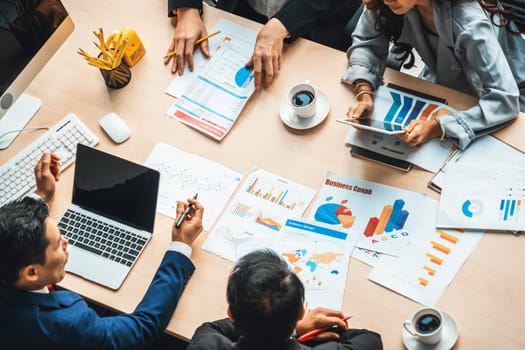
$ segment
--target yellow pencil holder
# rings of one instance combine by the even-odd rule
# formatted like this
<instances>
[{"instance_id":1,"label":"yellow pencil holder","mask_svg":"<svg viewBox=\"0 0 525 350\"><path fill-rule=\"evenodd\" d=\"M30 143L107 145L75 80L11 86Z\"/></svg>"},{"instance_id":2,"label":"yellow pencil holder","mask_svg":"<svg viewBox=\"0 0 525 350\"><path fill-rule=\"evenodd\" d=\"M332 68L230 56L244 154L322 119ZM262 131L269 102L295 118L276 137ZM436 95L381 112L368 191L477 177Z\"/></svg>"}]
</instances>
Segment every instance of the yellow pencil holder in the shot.
<instances>
[{"instance_id":1,"label":"yellow pencil holder","mask_svg":"<svg viewBox=\"0 0 525 350\"><path fill-rule=\"evenodd\" d=\"M120 64L116 68L109 70L99 69L104 79L106 85L110 88L119 89L125 86L130 82L131 78L131 71L123 59Z\"/></svg>"}]
</instances>

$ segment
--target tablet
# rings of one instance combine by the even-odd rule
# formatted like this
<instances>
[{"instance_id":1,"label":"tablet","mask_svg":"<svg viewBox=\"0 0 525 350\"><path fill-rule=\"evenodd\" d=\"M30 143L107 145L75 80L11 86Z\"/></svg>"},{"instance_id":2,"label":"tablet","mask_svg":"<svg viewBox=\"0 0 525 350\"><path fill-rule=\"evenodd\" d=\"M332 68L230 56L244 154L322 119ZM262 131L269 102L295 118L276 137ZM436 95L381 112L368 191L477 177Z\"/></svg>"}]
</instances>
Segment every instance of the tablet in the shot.
<instances>
[{"instance_id":1,"label":"tablet","mask_svg":"<svg viewBox=\"0 0 525 350\"><path fill-rule=\"evenodd\" d=\"M366 118L348 119L340 119L336 121L351 125L357 128L372 131L383 134L389 135L402 134L405 132L401 125L395 125L374 119L369 118L365 117Z\"/></svg>"}]
</instances>

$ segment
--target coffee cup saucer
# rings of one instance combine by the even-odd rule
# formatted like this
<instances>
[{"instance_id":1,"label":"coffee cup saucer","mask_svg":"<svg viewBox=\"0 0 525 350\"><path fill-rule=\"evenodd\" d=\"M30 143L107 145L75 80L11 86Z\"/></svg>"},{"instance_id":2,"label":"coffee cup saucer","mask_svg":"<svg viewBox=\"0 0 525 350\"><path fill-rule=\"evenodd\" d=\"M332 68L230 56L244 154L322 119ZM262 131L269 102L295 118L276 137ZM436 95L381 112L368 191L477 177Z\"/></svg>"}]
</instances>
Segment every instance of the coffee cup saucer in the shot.
<instances>
[{"instance_id":1,"label":"coffee cup saucer","mask_svg":"<svg viewBox=\"0 0 525 350\"><path fill-rule=\"evenodd\" d=\"M402 338L403 336L403 342L405 346L408 350L448 350L452 348L456 342L459 334L457 325L454 319L449 315L445 312L442 311L443 317L443 326L441 340L436 344L431 345L422 343L418 338L412 335L403 327Z\"/></svg>"},{"instance_id":2,"label":"coffee cup saucer","mask_svg":"<svg viewBox=\"0 0 525 350\"><path fill-rule=\"evenodd\" d=\"M288 103L287 99L287 95L283 96L279 108L279 114L281 119L284 124L291 128L301 130L312 128L320 124L327 117L330 107L329 99L324 92L317 88L317 110L313 117L307 118L302 118L297 116L291 107Z\"/></svg>"}]
</instances>

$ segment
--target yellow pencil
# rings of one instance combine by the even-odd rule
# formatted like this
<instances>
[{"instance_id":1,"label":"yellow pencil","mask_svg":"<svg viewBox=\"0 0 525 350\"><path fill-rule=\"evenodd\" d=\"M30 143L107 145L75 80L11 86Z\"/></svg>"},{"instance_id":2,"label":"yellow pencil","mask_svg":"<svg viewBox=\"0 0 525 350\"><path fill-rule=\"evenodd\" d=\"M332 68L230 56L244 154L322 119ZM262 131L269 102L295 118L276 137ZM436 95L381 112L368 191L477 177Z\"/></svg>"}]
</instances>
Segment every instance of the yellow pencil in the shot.
<instances>
[{"instance_id":1,"label":"yellow pencil","mask_svg":"<svg viewBox=\"0 0 525 350\"><path fill-rule=\"evenodd\" d=\"M195 41L195 45L199 44L204 41L220 33L222 31L219 31L212 33L200 38L199 39ZM168 53L162 58L166 58L174 56L176 53L176 51L173 51Z\"/></svg>"}]
</instances>

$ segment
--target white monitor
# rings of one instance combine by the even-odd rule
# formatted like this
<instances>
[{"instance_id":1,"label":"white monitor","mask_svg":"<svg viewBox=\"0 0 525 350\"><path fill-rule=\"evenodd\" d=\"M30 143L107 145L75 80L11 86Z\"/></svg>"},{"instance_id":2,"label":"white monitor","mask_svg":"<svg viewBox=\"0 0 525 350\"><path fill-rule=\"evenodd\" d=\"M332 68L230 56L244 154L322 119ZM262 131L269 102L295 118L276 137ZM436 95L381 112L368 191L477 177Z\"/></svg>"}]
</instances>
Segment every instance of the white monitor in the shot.
<instances>
[{"instance_id":1,"label":"white monitor","mask_svg":"<svg viewBox=\"0 0 525 350\"><path fill-rule=\"evenodd\" d=\"M74 29L73 23L62 3L58 0L0 0L0 149L5 149L11 144L18 134L18 130L23 129L40 107L41 103L39 99L22 93Z\"/></svg>"}]
</instances>

